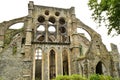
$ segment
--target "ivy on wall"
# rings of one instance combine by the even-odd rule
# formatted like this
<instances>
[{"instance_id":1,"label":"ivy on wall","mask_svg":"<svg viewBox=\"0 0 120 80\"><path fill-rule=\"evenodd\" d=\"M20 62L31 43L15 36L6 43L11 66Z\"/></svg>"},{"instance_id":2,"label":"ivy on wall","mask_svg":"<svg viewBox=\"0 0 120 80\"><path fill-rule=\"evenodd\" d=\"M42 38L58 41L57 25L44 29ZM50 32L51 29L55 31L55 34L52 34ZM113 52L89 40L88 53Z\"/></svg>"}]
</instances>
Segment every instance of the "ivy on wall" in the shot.
<instances>
[{"instance_id":1,"label":"ivy on wall","mask_svg":"<svg viewBox=\"0 0 120 80\"><path fill-rule=\"evenodd\" d=\"M23 32L23 28L17 30L9 29L7 30L4 37L5 37L4 43L4 47L8 46L12 40L15 35L21 32Z\"/></svg>"},{"instance_id":2,"label":"ivy on wall","mask_svg":"<svg viewBox=\"0 0 120 80\"><path fill-rule=\"evenodd\" d=\"M17 53L17 44L15 43L11 46L13 46L13 55Z\"/></svg>"}]
</instances>

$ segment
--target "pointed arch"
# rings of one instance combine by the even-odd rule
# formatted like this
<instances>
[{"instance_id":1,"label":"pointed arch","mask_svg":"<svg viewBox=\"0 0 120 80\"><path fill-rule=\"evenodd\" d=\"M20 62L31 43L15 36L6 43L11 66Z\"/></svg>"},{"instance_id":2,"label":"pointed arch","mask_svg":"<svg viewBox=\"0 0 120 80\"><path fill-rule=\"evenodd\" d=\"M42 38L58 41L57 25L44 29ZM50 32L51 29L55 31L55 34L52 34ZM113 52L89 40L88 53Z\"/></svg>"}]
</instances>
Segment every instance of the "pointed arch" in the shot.
<instances>
[{"instance_id":1,"label":"pointed arch","mask_svg":"<svg viewBox=\"0 0 120 80\"><path fill-rule=\"evenodd\" d=\"M103 74L102 66L102 62L100 60L96 66L96 74L101 74L99 75Z\"/></svg>"},{"instance_id":2,"label":"pointed arch","mask_svg":"<svg viewBox=\"0 0 120 80\"><path fill-rule=\"evenodd\" d=\"M95 70L95 72L96 74L97 66L99 66L99 62L101 62L102 66L102 71L104 75L105 75L109 74L110 70L109 69L109 62L107 60L101 59L103 60L99 59L95 62L95 68L94 66Z\"/></svg>"},{"instance_id":3,"label":"pointed arch","mask_svg":"<svg viewBox=\"0 0 120 80\"><path fill-rule=\"evenodd\" d=\"M100 74L101 75L102 74L106 74L107 72L107 70L105 64L101 61L99 61L96 66L96 74Z\"/></svg>"},{"instance_id":4,"label":"pointed arch","mask_svg":"<svg viewBox=\"0 0 120 80\"><path fill-rule=\"evenodd\" d=\"M63 75L69 75L69 70L68 57L68 52L65 50L63 50L62 55L63 67Z\"/></svg>"},{"instance_id":5,"label":"pointed arch","mask_svg":"<svg viewBox=\"0 0 120 80\"><path fill-rule=\"evenodd\" d=\"M55 60L56 62L55 56L55 52L52 48L49 53L50 53L49 56L49 73L50 79L52 79L56 77L56 65Z\"/></svg>"},{"instance_id":6,"label":"pointed arch","mask_svg":"<svg viewBox=\"0 0 120 80\"><path fill-rule=\"evenodd\" d=\"M41 80L42 78L42 50L39 46L37 49L36 47L35 54L35 79L40 79Z\"/></svg>"},{"instance_id":7,"label":"pointed arch","mask_svg":"<svg viewBox=\"0 0 120 80\"><path fill-rule=\"evenodd\" d=\"M42 59L42 49L38 47L37 49L36 47L35 55L35 59Z\"/></svg>"}]
</instances>

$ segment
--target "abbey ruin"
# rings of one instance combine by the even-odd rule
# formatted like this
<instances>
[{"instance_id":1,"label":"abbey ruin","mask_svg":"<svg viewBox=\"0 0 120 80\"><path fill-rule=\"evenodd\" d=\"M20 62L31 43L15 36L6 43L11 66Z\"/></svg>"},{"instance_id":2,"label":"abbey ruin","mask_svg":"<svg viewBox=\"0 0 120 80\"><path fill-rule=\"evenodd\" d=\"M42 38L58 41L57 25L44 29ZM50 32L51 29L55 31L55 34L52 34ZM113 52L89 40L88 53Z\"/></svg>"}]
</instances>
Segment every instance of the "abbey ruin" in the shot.
<instances>
[{"instance_id":1,"label":"abbey ruin","mask_svg":"<svg viewBox=\"0 0 120 80\"><path fill-rule=\"evenodd\" d=\"M86 25L77 18L76 19L75 11L74 7L67 9L52 7L36 5L31 1L30 1L28 5L28 15L23 17L0 23L0 77L4 80L35 80L36 77L40 80L50 80L54 78L58 75L64 75L79 74L87 77L91 74L95 74L94 73L98 74L109 75L115 77L120 77L120 58L118 50L116 45L111 43L111 47L112 51L108 51L103 43L100 35L95 31L88 26ZM79 33L77 32L77 28L84 30L90 35L91 39L92 40L88 40L83 33ZM10 29L10 25L11 26L18 23L22 23L25 25L20 29Z\"/></svg>"}]
</instances>

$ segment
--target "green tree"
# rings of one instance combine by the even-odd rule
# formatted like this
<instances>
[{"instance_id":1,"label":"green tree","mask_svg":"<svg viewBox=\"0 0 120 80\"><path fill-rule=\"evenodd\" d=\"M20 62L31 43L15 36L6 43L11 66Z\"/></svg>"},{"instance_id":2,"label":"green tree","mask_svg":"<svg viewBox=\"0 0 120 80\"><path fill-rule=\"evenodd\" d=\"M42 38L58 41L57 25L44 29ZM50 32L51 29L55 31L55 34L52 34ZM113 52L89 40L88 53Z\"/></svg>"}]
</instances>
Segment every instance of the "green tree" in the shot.
<instances>
[{"instance_id":1,"label":"green tree","mask_svg":"<svg viewBox=\"0 0 120 80\"><path fill-rule=\"evenodd\" d=\"M93 11L92 16L94 20L100 24L103 22L105 22L106 26L108 29L108 34L110 34L112 30L115 30L117 34L120 34L120 0L89 0L88 5L91 11L92 10ZM104 14L106 15L103 15Z\"/></svg>"}]
</instances>

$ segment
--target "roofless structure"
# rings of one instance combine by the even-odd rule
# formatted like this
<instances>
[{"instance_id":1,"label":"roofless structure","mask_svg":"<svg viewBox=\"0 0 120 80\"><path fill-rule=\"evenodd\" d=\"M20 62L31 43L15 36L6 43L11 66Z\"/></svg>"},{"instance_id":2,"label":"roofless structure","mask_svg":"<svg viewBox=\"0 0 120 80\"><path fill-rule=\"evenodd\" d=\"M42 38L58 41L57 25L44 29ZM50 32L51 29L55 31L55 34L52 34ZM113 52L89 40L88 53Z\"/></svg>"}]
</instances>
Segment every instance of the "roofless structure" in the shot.
<instances>
[{"instance_id":1,"label":"roofless structure","mask_svg":"<svg viewBox=\"0 0 120 80\"><path fill-rule=\"evenodd\" d=\"M28 15L23 17L0 23L0 77L1 77L5 80L33 80L37 79L42 80L50 80L54 78L58 75L66 75L79 74L83 76L88 76L95 73L97 74L101 74L108 75L115 77L119 77L120 75L120 69L119 65L120 59L119 54L117 49L117 45L111 44L112 51L110 52L108 51L103 43L100 35L95 31L88 26L86 25L77 18L76 19L74 7L67 9L52 7L36 5L31 1L30 1L28 5L28 11L29 11ZM22 23L24 24L22 28L20 29L11 29L10 27L15 24L19 24L17 23ZM87 32L89 35L91 39L87 39L83 33L78 33L76 29L80 29Z\"/></svg>"}]
</instances>

